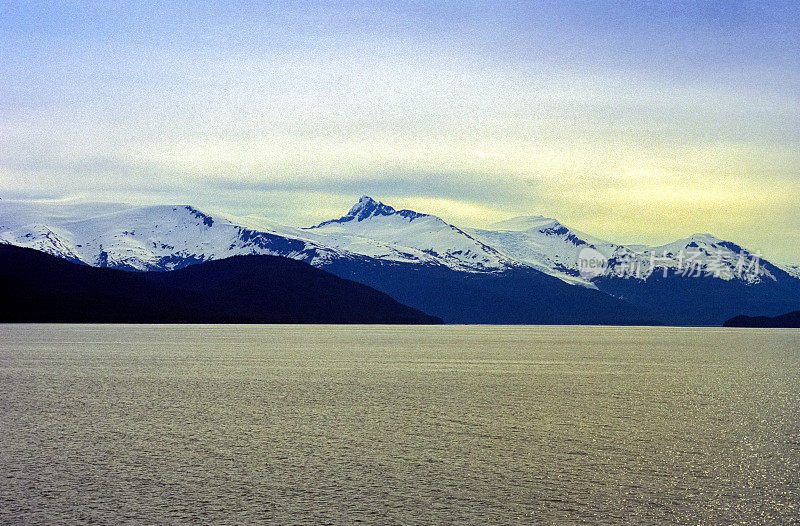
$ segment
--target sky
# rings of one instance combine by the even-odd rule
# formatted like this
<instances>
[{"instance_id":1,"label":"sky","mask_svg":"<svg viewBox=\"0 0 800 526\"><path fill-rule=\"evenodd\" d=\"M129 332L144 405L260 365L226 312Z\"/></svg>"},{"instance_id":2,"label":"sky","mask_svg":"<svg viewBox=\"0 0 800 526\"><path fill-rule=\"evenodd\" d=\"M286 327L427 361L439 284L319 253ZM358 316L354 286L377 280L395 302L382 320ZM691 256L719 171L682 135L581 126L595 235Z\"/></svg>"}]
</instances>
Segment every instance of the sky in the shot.
<instances>
[{"instance_id":1,"label":"sky","mask_svg":"<svg viewBox=\"0 0 800 526\"><path fill-rule=\"evenodd\" d=\"M255 214L300 227L341 215L364 193L391 205L436 214L459 225L479 227L516 215L545 215L590 234L620 243L662 244L698 232L709 232L784 262L800 262L800 5L795 2L497 1L398 1L174 2L0 0L0 199L81 199L149 204L182 203L241 215Z\"/></svg>"}]
</instances>

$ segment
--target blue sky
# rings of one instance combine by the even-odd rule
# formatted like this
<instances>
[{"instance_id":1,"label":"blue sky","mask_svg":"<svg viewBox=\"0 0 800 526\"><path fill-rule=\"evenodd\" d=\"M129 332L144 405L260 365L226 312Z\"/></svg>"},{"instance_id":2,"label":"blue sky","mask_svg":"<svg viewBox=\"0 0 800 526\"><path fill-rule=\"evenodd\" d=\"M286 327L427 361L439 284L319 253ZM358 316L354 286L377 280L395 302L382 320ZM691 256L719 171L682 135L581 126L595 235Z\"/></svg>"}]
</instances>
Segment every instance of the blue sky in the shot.
<instances>
[{"instance_id":1,"label":"blue sky","mask_svg":"<svg viewBox=\"0 0 800 526\"><path fill-rule=\"evenodd\" d=\"M149 5L143 2L1 2L0 10L0 197L60 198L71 197L147 203L180 202L266 216L289 223L307 224L339 214L364 192L397 206L415 207L469 226L524 213L554 216L575 227L618 242L664 242L699 231L709 231L780 259L800 260L800 6L790 2L168 2Z\"/></svg>"}]
</instances>

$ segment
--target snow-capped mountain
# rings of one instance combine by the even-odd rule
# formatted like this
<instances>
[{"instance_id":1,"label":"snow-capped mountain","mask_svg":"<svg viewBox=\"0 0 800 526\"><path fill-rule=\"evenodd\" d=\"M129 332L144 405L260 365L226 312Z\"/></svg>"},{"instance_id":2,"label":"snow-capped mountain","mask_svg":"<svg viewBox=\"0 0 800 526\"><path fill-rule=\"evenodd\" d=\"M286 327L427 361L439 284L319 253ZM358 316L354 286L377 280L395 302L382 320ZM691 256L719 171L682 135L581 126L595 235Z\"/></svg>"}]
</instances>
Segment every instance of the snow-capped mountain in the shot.
<instances>
[{"instance_id":1,"label":"snow-capped mountain","mask_svg":"<svg viewBox=\"0 0 800 526\"><path fill-rule=\"evenodd\" d=\"M258 254L280 255L316 264L338 256L333 250L302 238L299 230L286 227L283 231L267 228L256 230L237 224L223 217L213 217L190 206L151 206L141 207L113 204L30 202L0 200L0 242L31 248L87 265L133 270L169 270L195 263L237 255Z\"/></svg>"},{"instance_id":2,"label":"snow-capped mountain","mask_svg":"<svg viewBox=\"0 0 800 526\"><path fill-rule=\"evenodd\" d=\"M762 258L759 253L753 253L729 241L725 241L707 233L694 235L665 245L653 247L623 247L614 252L609 261L609 274L616 277L640 279L646 279L652 275L670 276L675 275L690 278L702 276L720 279L725 281L738 280L751 284L759 283L763 280L777 281L776 273L779 269Z\"/></svg>"},{"instance_id":3,"label":"snow-capped mountain","mask_svg":"<svg viewBox=\"0 0 800 526\"><path fill-rule=\"evenodd\" d=\"M555 219L538 216L522 216L499 222L485 229L468 230L474 237L495 248L515 262L529 266L567 282L591 287L596 276L583 274L581 266L587 248L607 260L604 275L617 278L646 280L652 275L676 274L685 277L705 276L726 280L738 279L750 283L757 283L763 280L776 280L776 267L761 259L760 254L753 253L731 242L722 240L710 234L697 234L662 246L618 245L569 228Z\"/></svg>"},{"instance_id":4,"label":"snow-capped mountain","mask_svg":"<svg viewBox=\"0 0 800 526\"><path fill-rule=\"evenodd\" d=\"M398 210L364 195L345 215L338 219L326 221L306 230L318 241L332 247L349 252L386 260L443 265L453 269L467 271L492 271L501 270L515 264L512 260L464 231L444 221L439 217L408 210Z\"/></svg>"},{"instance_id":5,"label":"snow-capped mountain","mask_svg":"<svg viewBox=\"0 0 800 526\"><path fill-rule=\"evenodd\" d=\"M488 229L469 229L469 233L482 242L495 248L500 252L517 263L531 267L570 283L591 286L590 280L581 276L579 272L579 258L582 248L591 247L609 258L622 247L568 228L555 219L538 216L520 216L489 225Z\"/></svg>"}]
</instances>

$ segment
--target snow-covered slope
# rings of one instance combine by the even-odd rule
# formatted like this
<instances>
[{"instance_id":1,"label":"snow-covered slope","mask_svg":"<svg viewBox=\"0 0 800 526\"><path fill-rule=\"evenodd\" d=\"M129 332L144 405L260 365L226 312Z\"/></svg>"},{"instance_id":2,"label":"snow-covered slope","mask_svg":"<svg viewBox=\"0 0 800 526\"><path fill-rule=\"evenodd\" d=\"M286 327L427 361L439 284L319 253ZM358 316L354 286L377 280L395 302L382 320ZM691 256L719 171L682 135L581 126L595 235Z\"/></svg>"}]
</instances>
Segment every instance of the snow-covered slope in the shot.
<instances>
[{"instance_id":1,"label":"snow-covered slope","mask_svg":"<svg viewBox=\"0 0 800 526\"><path fill-rule=\"evenodd\" d=\"M245 254L272 254L303 260L319 267L337 258L360 257L444 266L462 271L492 271L507 268L512 262L459 229L434 216L403 210L398 211L364 196L344 217L307 229L288 227L260 217L238 217L221 214L211 215L188 205L171 205L139 207L121 204L60 202L0 201L0 242L32 248L71 260L93 265L133 270L167 270L209 260Z\"/></svg>"},{"instance_id":2,"label":"snow-covered slope","mask_svg":"<svg viewBox=\"0 0 800 526\"><path fill-rule=\"evenodd\" d=\"M438 217L409 210L398 210L364 195L343 217L325 222L305 230L321 243L345 251L387 260L444 265L454 269L466 271L488 271L501 270L513 265L513 261L503 255L495 249L481 242L466 232L444 221Z\"/></svg>"},{"instance_id":3,"label":"snow-covered slope","mask_svg":"<svg viewBox=\"0 0 800 526\"><path fill-rule=\"evenodd\" d=\"M581 258L587 248L592 249L608 260L605 276L626 279L646 279L653 274L679 275L685 277L707 276L728 281L735 279L753 284L766 280L775 281L775 267L760 258L760 254L753 253L731 242L722 240L710 234L697 234L662 246L620 245L604 241L568 227L554 219L537 216L522 216L496 223L485 229L468 230L472 235L515 261L532 267L571 283L590 286L594 276L581 275Z\"/></svg>"},{"instance_id":4,"label":"snow-covered slope","mask_svg":"<svg viewBox=\"0 0 800 526\"><path fill-rule=\"evenodd\" d=\"M643 279L654 273L687 277L707 276L727 281L738 280L753 284L766 280L777 281L774 273L775 267L761 258L760 254L751 252L729 241L724 241L708 233L695 235L665 245L633 250L624 247L614 254L609 266L610 272L618 277Z\"/></svg>"},{"instance_id":5,"label":"snow-covered slope","mask_svg":"<svg viewBox=\"0 0 800 526\"><path fill-rule=\"evenodd\" d=\"M0 201L0 242L31 248L90 265L135 270L165 270L182 267L192 263L244 254L264 254L281 255L317 264L338 256L334 251L294 234L267 228L256 230L235 224L227 219L208 215L190 206L158 206L136 207L129 205L8 201Z\"/></svg>"},{"instance_id":6,"label":"snow-covered slope","mask_svg":"<svg viewBox=\"0 0 800 526\"><path fill-rule=\"evenodd\" d=\"M506 256L521 264L526 265L559 278L567 282L584 285L590 285L589 280L579 276L578 262L580 251L590 246L609 258L620 246L598 239L578 231L572 230L554 219L540 216L523 216L513 218L493 224L486 229L469 229L469 233L482 242L495 248Z\"/></svg>"}]
</instances>

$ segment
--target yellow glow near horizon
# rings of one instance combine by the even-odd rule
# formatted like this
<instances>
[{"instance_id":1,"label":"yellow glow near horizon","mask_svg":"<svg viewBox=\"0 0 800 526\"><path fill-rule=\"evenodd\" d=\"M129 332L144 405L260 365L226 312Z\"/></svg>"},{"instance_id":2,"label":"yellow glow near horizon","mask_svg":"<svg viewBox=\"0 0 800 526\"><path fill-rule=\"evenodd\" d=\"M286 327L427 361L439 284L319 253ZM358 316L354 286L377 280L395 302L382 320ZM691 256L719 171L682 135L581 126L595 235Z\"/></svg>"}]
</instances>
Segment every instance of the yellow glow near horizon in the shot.
<instances>
[{"instance_id":1,"label":"yellow glow near horizon","mask_svg":"<svg viewBox=\"0 0 800 526\"><path fill-rule=\"evenodd\" d=\"M579 229L620 242L639 237L668 242L679 230L733 233L733 240L771 247L788 259L799 251L785 240L800 231L800 128L795 126L800 108L791 94L750 87L739 89L715 83L666 83L627 71L553 71L495 63L454 62L451 56L425 57L387 54L382 60L352 53L336 57L246 56L181 57L160 65L185 67L184 73L212 70L216 77L195 82L185 77L142 91L116 93L100 103L88 103L80 109L44 107L0 120L5 145L0 164L0 190L105 196L122 202L137 196L215 204L222 199L238 213L264 213L287 223L309 223L365 193L394 206L405 206L436 214L469 227L516 215L536 214L555 217Z\"/></svg>"}]
</instances>

